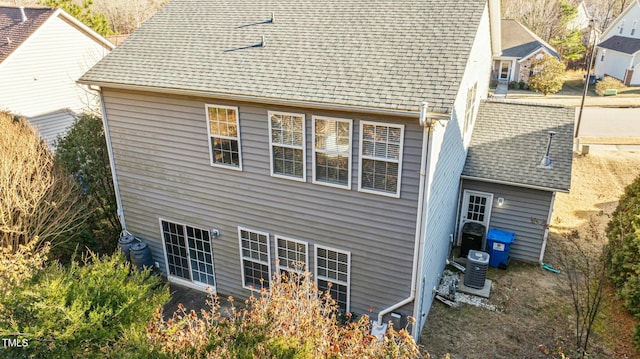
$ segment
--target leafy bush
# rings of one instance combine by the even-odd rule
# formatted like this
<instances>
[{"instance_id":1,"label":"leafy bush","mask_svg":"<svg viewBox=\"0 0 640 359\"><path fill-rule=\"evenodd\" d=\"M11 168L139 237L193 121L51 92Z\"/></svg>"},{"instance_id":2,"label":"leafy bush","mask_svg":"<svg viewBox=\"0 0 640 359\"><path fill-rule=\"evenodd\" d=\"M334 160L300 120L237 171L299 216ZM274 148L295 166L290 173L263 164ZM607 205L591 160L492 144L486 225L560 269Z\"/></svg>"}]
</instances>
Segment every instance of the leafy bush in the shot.
<instances>
[{"instance_id":1,"label":"leafy bush","mask_svg":"<svg viewBox=\"0 0 640 359\"><path fill-rule=\"evenodd\" d=\"M56 263L50 265L31 279L15 287L11 295L2 297L0 320L0 331L7 333L22 333L18 339L28 339L28 346L21 348L4 348L5 352L0 352L2 357L66 358L104 357L104 350L119 340L125 330L144 331L146 325L163 304L169 300L168 289L160 277L154 276L148 271L132 271L119 252L100 258L94 254L85 257L82 264L74 260L66 267Z\"/></svg>"},{"instance_id":2,"label":"leafy bush","mask_svg":"<svg viewBox=\"0 0 640 359\"><path fill-rule=\"evenodd\" d=\"M231 298L232 307L228 316L221 315L218 299L212 296L208 301L209 309L198 314L193 311L187 312L182 306L172 319L165 321L159 313L148 327L146 334L129 331L110 354L114 357L145 358L360 358L416 358L420 356L417 346L407 331L390 328L383 341L370 334L370 322L368 316L362 316L356 321L350 321L344 325L340 325L337 318L338 306L328 294L320 294L309 274L299 275L294 273L290 278L286 276L275 276L269 290L262 290L259 298L251 297L245 302L246 308L238 309Z\"/></svg>"},{"instance_id":3,"label":"leafy bush","mask_svg":"<svg viewBox=\"0 0 640 359\"><path fill-rule=\"evenodd\" d=\"M116 239L121 230L120 224L117 214L117 208L108 152L101 118L90 114L84 114L78 117L74 125L65 136L56 142L56 162L68 172L82 189L82 196L88 207L94 209L87 221L87 226L80 239L61 248L57 248L54 254L69 258L76 249L76 244L80 244L84 247L101 254L112 253L116 246Z\"/></svg>"},{"instance_id":4,"label":"leafy bush","mask_svg":"<svg viewBox=\"0 0 640 359\"><path fill-rule=\"evenodd\" d=\"M612 216L607 228L607 234L609 241L610 278L626 306L635 316L640 317L640 176L630 185L626 187L625 192ZM636 326L636 339L638 348L640 348L640 326Z\"/></svg>"},{"instance_id":5,"label":"leafy bush","mask_svg":"<svg viewBox=\"0 0 640 359\"><path fill-rule=\"evenodd\" d=\"M527 84L525 83L527 82L525 82L521 80L521 81L518 82L518 88L522 90L523 88L524 90Z\"/></svg>"},{"instance_id":6,"label":"leafy bush","mask_svg":"<svg viewBox=\"0 0 640 359\"><path fill-rule=\"evenodd\" d=\"M551 93L556 93L560 91L564 83L565 65L556 58L546 54L540 58L533 61L531 65L531 70L533 74L529 79L528 85L530 89L536 92L542 92L545 96Z\"/></svg>"},{"instance_id":7,"label":"leafy bush","mask_svg":"<svg viewBox=\"0 0 640 359\"><path fill-rule=\"evenodd\" d=\"M624 84L619 80L610 76L605 76L603 80L599 81L596 85L596 93L601 96L605 95L606 90L610 89L614 89L617 90L625 88Z\"/></svg>"}]
</instances>

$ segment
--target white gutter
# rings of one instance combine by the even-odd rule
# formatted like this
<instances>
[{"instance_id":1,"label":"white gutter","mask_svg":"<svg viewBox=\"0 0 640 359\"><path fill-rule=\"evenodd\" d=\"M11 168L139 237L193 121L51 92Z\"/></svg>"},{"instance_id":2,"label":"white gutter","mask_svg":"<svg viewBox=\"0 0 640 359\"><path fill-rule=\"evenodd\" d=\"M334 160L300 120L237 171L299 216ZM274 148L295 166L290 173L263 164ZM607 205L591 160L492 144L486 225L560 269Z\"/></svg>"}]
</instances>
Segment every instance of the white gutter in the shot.
<instances>
[{"instance_id":1,"label":"white gutter","mask_svg":"<svg viewBox=\"0 0 640 359\"><path fill-rule=\"evenodd\" d=\"M76 83L117 89L141 91L179 95L209 97L226 100L250 102L263 104L302 107L320 109L363 113L389 116L410 117L414 118L423 115L413 111L403 110L383 109L370 107L325 103L309 102L301 100L296 100L262 97L247 95L211 92L202 90L190 90L158 87L123 84L105 82L85 81L81 80ZM450 115L438 112L427 112L427 117L438 120L448 120Z\"/></svg>"},{"instance_id":2,"label":"white gutter","mask_svg":"<svg viewBox=\"0 0 640 359\"><path fill-rule=\"evenodd\" d=\"M549 233L549 226L551 222L552 218L552 213L556 196L556 195L555 191L552 195L552 197L550 205L547 219L545 225L542 245L539 258L539 262L542 263L546 249L547 242Z\"/></svg>"},{"instance_id":3,"label":"white gutter","mask_svg":"<svg viewBox=\"0 0 640 359\"><path fill-rule=\"evenodd\" d=\"M102 93L101 89L97 89L100 96L102 119L105 136L109 158L110 168L111 168L112 178L116 200L117 210L117 214L121 224L122 231L126 232L126 224L122 208L122 201L120 193L117 179L116 170L111 139L110 134L106 110L103 93Z\"/></svg>"},{"instance_id":4,"label":"white gutter","mask_svg":"<svg viewBox=\"0 0 640 359\"><path fill-rule=\"evenodd\" d=\"M507 181L490 179L483 178L465 175L461 175L461 178L465 179L474 180L481 182L484 182L500 184L513 186L533 189L545 191L550 192L558 192L569 193L569 189L563 189L547 187L526 184Z\"/></svg>"},{"instance_id":5,"label":"white gutter","mask_svg":"<svg viewBox=\"0 0 640 359\"><path fill-rule=\"evenodd\" d=\"M428 165L428 151L429 141L431 134L431 126L423 126L423 133L422 156L421 160L419 194L417 212L417 223L415 237L410 293L408 297L403 300L388 307L379 312L378 317L378 322L374 323L374 327L381 328L383 326L386 332L386 325L382 322L384 315L405 305L410 303L415 300L417 283L418 267L421 245L421 240L424 228L424 196ZM423 125L427 123L428 112L427 111L428 106L427 102L422 102L419 123Z\"/></svg>"}]
</instances>

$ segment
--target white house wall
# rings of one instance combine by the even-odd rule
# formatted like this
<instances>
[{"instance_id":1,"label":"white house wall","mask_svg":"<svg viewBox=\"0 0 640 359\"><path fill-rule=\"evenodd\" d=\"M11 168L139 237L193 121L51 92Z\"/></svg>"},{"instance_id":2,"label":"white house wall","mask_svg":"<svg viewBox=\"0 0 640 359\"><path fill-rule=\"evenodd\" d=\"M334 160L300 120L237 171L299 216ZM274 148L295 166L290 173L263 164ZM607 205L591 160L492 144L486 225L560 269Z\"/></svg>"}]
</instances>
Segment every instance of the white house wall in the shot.
<instances>
[{"instance_id":1,"label":"white house wall","mask_svg":"<svg viewBox=\"0 0 640 359\"><path fill-rule=\"evenodd\" d=\"M477 81L476 112L480 98L486 98L491 74L492 62L488 8L485 8L484 14L477 32L464 75L459 87L451 118L448 122L435 124L432 131L430 160L431 158L431 169L428 174L428 183L426 209L426 224L421 265L421 274L414 311L417 322L415 334L419 333L424 324L433 300L432 288L437 287L449 253L450 237L454 232L457 212L457 205L460 175L464 165L470 132L465 138L463 132L467 91Z\"/></svg>"},{"instance_id":2,"label":"white house wall","mask_svg":"<svg viewBox=\"0 0 640 359\"><path fill-rule=\"evenodd\" d=\"M58 16L49 20L40 28L0 65L0 107L25 116L31 117L54 112L62 109L81 110L87 105L90 98L85 86L76 85L76 80L93 65L108 53L107 49L91 37Z\"/></svg>"},{"instance_id":3,"label":"white house wall","mask_svg":"<svg viewBox=\"0 0 640 359\"><path fill-rule=\"evenodd\" d=\"M622 81L624 80L625 70L629 68L631 56L626 54L607 49L599 48L595 62L594 74L601 79L606 75L614 77Z\"/></svg>"},{"instance_id":4,"label":"white house wall","mask_svg":"<svg viewBox=\"0 0 640 359\"><path fill-rule=\"evenodd\" d=\"M633 5L626 9L611 25L603 34L599 42L603 42L613 36L622 36L624 37L640 39L640 6L636 0L633 0ZM636 28L633 35L631 34L634 21L637 21ZM622 26L622 32L619 31Z\"/></svg>"}]
</instances>

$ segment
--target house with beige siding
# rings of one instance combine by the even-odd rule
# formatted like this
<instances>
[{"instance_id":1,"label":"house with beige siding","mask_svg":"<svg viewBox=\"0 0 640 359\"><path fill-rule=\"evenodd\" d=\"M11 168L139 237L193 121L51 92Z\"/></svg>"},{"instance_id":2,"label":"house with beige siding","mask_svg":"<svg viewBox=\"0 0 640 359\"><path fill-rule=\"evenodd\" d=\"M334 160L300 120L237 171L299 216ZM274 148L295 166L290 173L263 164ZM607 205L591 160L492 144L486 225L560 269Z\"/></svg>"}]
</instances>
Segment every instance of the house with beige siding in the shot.
<instances>
[{"instance_id":1,"label":"house with beige siding","mask_svg":"<svg viewBox=\"0 0 640 359\"><path fill-rule=\"evenodd\" d=\"M87 109L100 110L96 94L88 90L86 86L80 86L76 82L81 75L111 51L113 45L94 31L61 9L38 7L12 7L0 6L0 108L26 117L39 131L48 144L52 145L57 137L64 134L73 123L77 113Z\"/></svg>"},{"instance_id":2,"label":"house with beige siding","mask_svg":"<svg viewBox=\"0 0 640 359\"><path fill-rule=\"evenodd\" d=\"M173 0L81 78L80 82L100 89L105 131L112 163L120 219L125 230L147 244L160 271L174 283L242 298L269 285L276 272L308 270L321 290L328 290L343 311L372 315L380 325L392 318L417 318L411 332L417 337L426 319L451 248L458 235L462 175L482 102L487 98L493 56L500 52L498 0L452 0L444 8L440 1L373 2L365 0L343 1L269 1L265 2Z\"/></svg>"},{"instance_id":3,"label":"house with beige siding","mask_svg":"<svg viewBox=\"0 0 640 359\"><path fill-rule=\"evenodd\" d=\"M603 33L597 48L597 53L594 62L594 72L597 78L601 79L605 76L611 76L621 81L626 85L636 86L640 85L640 29L638 28L640 21L640 1L633 0L611 24Z\"/></svg>"}]
</instances>

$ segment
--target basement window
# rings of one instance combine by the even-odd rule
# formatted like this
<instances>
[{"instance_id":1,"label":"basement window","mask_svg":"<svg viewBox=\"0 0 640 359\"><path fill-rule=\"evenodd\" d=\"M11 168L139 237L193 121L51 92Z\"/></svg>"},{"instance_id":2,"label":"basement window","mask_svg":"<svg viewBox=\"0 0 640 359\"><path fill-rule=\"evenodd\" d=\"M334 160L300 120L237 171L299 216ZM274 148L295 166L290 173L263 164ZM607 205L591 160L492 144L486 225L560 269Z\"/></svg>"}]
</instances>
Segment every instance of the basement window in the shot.
<instances>
[{"instance_id":1,"label":"basement window","mask_svg":"<svg viewBox=\"0 0 640 359\"><path fill-rule=\"evenodd\" d=\"M348 252L317 245L315 246L316 280L317 288L321 291L328 291L331 296L337 303L341 312L349 312L350 306L350 253Z\"/></svg>"}]
</instances>

